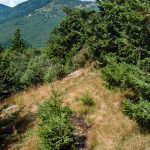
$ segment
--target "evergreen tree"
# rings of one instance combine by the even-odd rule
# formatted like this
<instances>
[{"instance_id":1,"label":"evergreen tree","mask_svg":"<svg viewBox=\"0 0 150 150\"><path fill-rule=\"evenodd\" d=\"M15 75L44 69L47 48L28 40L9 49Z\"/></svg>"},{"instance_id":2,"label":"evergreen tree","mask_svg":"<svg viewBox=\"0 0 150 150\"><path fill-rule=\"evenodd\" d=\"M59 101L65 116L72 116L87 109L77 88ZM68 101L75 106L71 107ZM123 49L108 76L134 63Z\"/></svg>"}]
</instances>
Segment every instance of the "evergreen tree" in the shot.
<instances>
[{"instance_id":1,"label":"evergreen tree","mask_svg":"<svg viewBox=\"0 0 150 150\"><path fill-rule=\"evenodd\" d=\"M20 31L21 30L17 29L12 40L11 45L8 51L7 50L2 53L1 52L0 59L0 100L8 96L17 91L22 89L22 84L20 83L20 79L22 75L23 75L25 70L28 63L28 58L24 51L23 50L25 49L25 45L22 38L21 39Z\"/></svg>"},{"instance_id":2,"label":"evergreen tree","mask_svg":"<svg viewBox=\"0 0 150 150\"><path fill-rule=\"evenodd\" d=\"M149 1L145 0L131 0L133 1L127 0L101 0L103 1L98 0L99 8L101 19L99 26L98 32L97 36L100 40L101 45L102 45L101 49L105 49L105 51L118 53L117 54L122 58L130 63L137 64L139 60L144 59L148 54L148 49L149 45L146 39L148 39L149 35L149 34L145 29L145 25L144 21L146 16L143 14L147 14L150 10L150 5Z\"/></svg>"},{"instance_id":3,"label":"evergreen tree","mask_svg":"<svg viewBox=\"0 0 150 150\"><path fill-rule=\"evenodd\" d=\"M11 42L10 50L18 52L23 52L21 51L25 48L25 44L24 41L21 37L20 29L17 29L15 33Z\"/></svg>"},{"instance_id":4,"label":"evergreen tree","mask_svg":"<svg viewBox=\"0 0 150 150\"><path fill-rule=\"evenodd\" d=\"M0 42L0 54L4 49L1 44Z\"/></svg>"}]
</instances>

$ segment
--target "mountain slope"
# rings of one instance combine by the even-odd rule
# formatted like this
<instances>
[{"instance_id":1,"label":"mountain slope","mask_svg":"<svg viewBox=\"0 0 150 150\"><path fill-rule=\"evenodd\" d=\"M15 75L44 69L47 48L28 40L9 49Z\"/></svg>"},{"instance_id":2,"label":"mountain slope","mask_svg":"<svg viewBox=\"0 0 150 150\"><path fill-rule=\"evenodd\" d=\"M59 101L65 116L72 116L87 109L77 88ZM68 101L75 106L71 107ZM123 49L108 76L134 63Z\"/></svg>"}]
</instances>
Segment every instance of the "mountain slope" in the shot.
<instances>
[{"instance_id":1,"label":"mountain slope","mask_svg":"<svg viewBox=\"0 0 150 150\"><path fill-rule=\"evenodd\" d=\"M132 149L140 150L144 150L149 149L150 145L150 134L142 134L137 124L122 114L120 108L120 104L121 100L125 95L119 91L110 91L105 88L103 80L100 75L97 71L87 68L85 69L81 69L73 73L69 76L59 81L54 82L49 85L41 85L43 86L33 88L25 92L23 92L9 98L7 101L12 104L16 103L16 104L20 103L25 106L26 111L28 111L31 116L35 116L37 110L39 105L52 94L53 89L63 92L64 105L69 105L76 115L80 116L84 116L85 122L91 123L93 125L87 130L89 131L85 134L87 137L86 145L87 143L87 150L134 150ZM11 146L11 150L22 149L27 149L37 150L39 145L38 144L37 125L36 121L32 122L33 118L29 122L27 129L20 140L16 143ZM82 94L88 92L93 96L96 103L95 107L91 108L85 106L77 100ZM77 130L81 130L78 125ZM81 131L81 134L83 134L84 131ZM37 144L31 144L35 142ZM23 122L23 126L25 125Z\"/></svg>"},{"instance_id":2,"label":"mountain slope","mask_svg":"<svg viewBox=\"0 0 150 150\"><path fill-rule=\"evenodd\" d=\"M22 32L23 37L28 44L30 45L32 44L33 46L40 47L44 45L48 39L50 34L55 27L59 24L61 20L65 17L65 13L62 11L62 7L65 6L76 8L92 9L96 8L96 7L95 3L91 2L82 2L78 0L71 0L73 1L67 0L41 0L43 1L36 0L30 0L28 1L23 3L6 12L1 15L0 16L0 30L1 28L0 35L0 42L6 47L9 43L12 35L18 27L19 28L20 28Z\"/></svg>"},{"instance_id":3,"label":"mountain slope","mask_svg":"<svg viewBox=\"0 0 150 150\"><path fill-rule=\"evenodd\" d=\"M5 5L1 4L0 4L0 16L2 16L1 12L2 13L3 12L5 12L11 9L11 8Z\"/></svg>"},{"instance_id":4,"label":"mountain slope","mask_svg":"<svg viewBox=\"0 0 150 150\"><path fill-rule=\"evenodd\" d=\"M0 21L7 21L11 20L15 18L15 19L19 17L22 17L35 10L36 9L37 9L44 6L51 1L49 0L41 0L43 1L35 0L30 0L25 2L24 2L20 4L15 7L10 11L6 12L8 13L2 14L4 15L3 18L1 14L0 17Z\"/></svg>"}]
</instances>

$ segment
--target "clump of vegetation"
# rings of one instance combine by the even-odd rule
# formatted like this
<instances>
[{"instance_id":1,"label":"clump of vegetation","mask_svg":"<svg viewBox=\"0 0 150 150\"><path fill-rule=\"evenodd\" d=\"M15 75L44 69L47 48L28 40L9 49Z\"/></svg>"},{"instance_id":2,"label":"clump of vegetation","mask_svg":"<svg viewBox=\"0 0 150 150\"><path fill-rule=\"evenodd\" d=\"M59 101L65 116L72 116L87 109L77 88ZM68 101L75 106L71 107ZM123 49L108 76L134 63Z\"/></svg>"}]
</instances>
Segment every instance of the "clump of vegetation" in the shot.
<instances>
[{"instance_id":1,"label":"clump of vegetation","mask_svg":"<svg viewBox=\"0 0 150 150\"><path fill-rule=\"evenodd\" d=\"M94 106L96 104L94 100L94 99L90 93L87 92L83 94L82 93L81 98L80 96L77 100L82 102L85 106Z\"/></svg>"},{"instance_id":2,"label":"clump of vegetation","mask_svg":"<svg viewBox=\"0 0 150 150\"><path fill-rule=\"evenodd\" d=\"M48 149L55 150L66 150L64 149L70 150L75 149L76 142L76 138L74 135L74 128L71 121L72 115L72 114L71 110L67 107L63 107L62 105L62 101L59 93L55 91L54 91L52 96L51 96L49 100L45 101L40 107L38 113L38 118L39 118L41 122L39 126L39 134L41 146L43 150L50 150Z\"/></svg>"},{"instance_id":3,"label":"clump of vegetation","mask_svg":"<svg viewBox=\"0 0 150 150\"><path fill-rule=\"evenodd\" d=\"M49 68L46 72L44 76L44 80L46 83L50 83L54 80L56 79L56 72L53 68Z\"/></svg>"},{"instance_id":4,"label":"clump of vegetation","mask_svg":"<svg viewBox=\"0 0 150 150\"><path fill-rule=\"evenodd\" d=\"M121 88L122 89L126 89L131 88L134 94L134 95L128 97L128 100L124 100L122 104L122 109L123 113L127 115L131 118L135 120L139 123L139 125L145 128L149 128L148 125L150 123L149 120L150 115L148 110L150 109L149 101L148 101L150 97L150 86L149 73L142 70L137 66L123 62L122 63L118 63L116 57L113 57L115 56L109 54L105 56L105 63L108 64L104 67L102 69L103 76L104 78L107 82L108 87L112 88L117 87Z\"/></svg>"},{"instance_id":5,"label":"clump of vegetation","mask_svg":"<svg viewBox=\"0 0 150 150\"><path fill-rule=\"evenodd\" d=\"M22 77L26 71L28 67L28 62L30 65L30 61L32 60L40 54L39 50L35 49L27 49L25 46L25 44L21 36L20 30L18 29L17 29L13 37L9 48L4 50L0 53L0 79L1 77L0 84L0 100L5 98L16 92L24 89L25 88L24 84L25 85L22 79ZM33 70L32 71L33 73Z\"/></svg>"},{"instance_id":6,"label":"clump of vegetation","mask_svg":"<svg viewBox=\"0 0 150 150\"><path fill-rule=\"evenodd\" d=\"M61 62L59 58L55 58L49 59L48 58L42 51L35 48L29 48L25 47L25 43L21 36L20 30L18 29L17 29L13 37L9 48L5 50L1 50L0 53L0 79L1 77L0 84L0 101L8 96L31 86L40 84L44 82L50 82L54 80L55 79L59 79L63 77L66 73L64 65Z\"/></svg>"},{"instance_id":7,"label":"clump of vegetation","mask_svg":"<svg viewBox=\"0 0 150 150\"><path fill-rule=\"evenodd\" d=\"M113 63L109 64L105 67L102 70L105 80L109 83L109 87L120 87L124 89L131 88L140 99L147 100L150 98L150 85L149 74L146 72L142 70L137 66L130 64L129 64L122 62L123 63L111 62Z\"/></svg>"},{"instance_id":8,"label":"clump of vegetation","mask_svg":"<svg viewBox=\"0 0 150 150\"><path fill-rule=\"evenodd\" d=\"M150 121L150 103L146 101L141 101L137 103L134 103L129 100L127 100L127 99L123 101L122 104L122 110L124 114L129 116L132 119L136 120L142 128L143 127L149 129Z\"/></svg>"}]
</instances>

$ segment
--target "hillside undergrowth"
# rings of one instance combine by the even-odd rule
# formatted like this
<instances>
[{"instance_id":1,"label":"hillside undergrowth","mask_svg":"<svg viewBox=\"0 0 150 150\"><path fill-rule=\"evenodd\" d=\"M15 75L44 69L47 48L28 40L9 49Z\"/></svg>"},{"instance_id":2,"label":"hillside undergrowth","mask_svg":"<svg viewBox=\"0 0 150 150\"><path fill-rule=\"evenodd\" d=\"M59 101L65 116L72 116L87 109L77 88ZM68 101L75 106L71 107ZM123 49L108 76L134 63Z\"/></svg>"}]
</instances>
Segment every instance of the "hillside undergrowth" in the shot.
<instances>
[{"instance_id":1,"label":"hillside undergrowth","mask_svg":"<svg viewBox=\"0 0 150 150\"><path fill-rule=\"evenodd\" d=\"M59 106L63 109L63 104L73 110L73 114L77 117L81 118L83 124L88 126L84 132L88 138L87 143L87 148L96 150L103 149L130 149L134 148L139 149L149 149L150 109L150 74L149 70L150 54L150 47L149 43L150 37L150 30L149 26L150 20L150 2L146 0L133 0L132 2L128 0L104 0L102 1L98 0L97 3L99 10L97 11L63 8L67 16L54 31L47 44L42 50L34 49L27 49L20 33L19 28L15 33L11 43L9 49L5 50L1 47L0 60L0 85L0 99L3 99L22 90L32 89L28 93L20 93L28 97L20 98L23 95L19 95L20 102L25 103L26 107L34 114L37 110L40 101L52 94L51 82L54 84L56 89L60 89L63 93L64 98ZM59 129L61 120L63 127L70 133L72 138L72 126L65 126L64 122L67 121L66 125L70 124L71 121L56 115L52 114L47 115L48 119L46 123L40 118L43 122L42 127L42 135L40 140L46 144L47 148L52 147L52 140L48 133L54 134L53 127L48 124L54 122L57 126L54 130ZM92 66L93 71L79 69L86 66ZM80 126L77 126L80 133L84 129ZM43 105L42 113L46 109L48 105ZM50 120L53 115L59 120ZM68 138L64 143L70 142L72 139ZM58 148L61 144L53 144ZM37 87L46 83L46 86ZM60 137L55 137L63 141ZM35 86L35 90L31 88ZM61 130L58 134L62 134ZM30 108L34 105L35 108ZM61 114L65 115L65 112Z\"/></svg>"},{"instance_id":2,"label":"hillside undergrowth","mask_svg":"<svg viewBox=\"0 0 150 150\"><path fill-rule=\"evenodd\" d=\"M7 101L7 103L12 104L20 102L20 100L25 107L27 112L35 114L38 110L38 106L42 104L45 100L49 98L52 94L53 89L57 90L62 92L63 106L68 106L72 110L74 115L79 116L84 116L84 120L90 125L93 125L88 129L87 140L87 148L93 150L106 149L111 150L115 149L117 150L121 149L128 150L133 150L133 147L139 150L149 148L150 139L150 135L142 131L135 122L126 117L121 113L120 108L121 101L126 95L130 94L130 91L122 92L118 90L112 91L105 88L105 83L100 76L99 72L87 69L83 69L73 75L64 79L60 81L53 82L52 85L45 85L27 90L29 91L19 93L11 97ZM39 146L38 129L38 123L34 122L25 132L20 140L16 143L10 145L11 149L14 150L18 148L21 149L30 149L37 150ZM81 101L78 101L78 98L82 97L87 91L93 98L96 106L88 106L84 105ZM80 130L81 135L83 131L79 128L81 127L76 126L76 130ZM35 145L32 144L34 141Z\"/></svg>"}]
</instances>

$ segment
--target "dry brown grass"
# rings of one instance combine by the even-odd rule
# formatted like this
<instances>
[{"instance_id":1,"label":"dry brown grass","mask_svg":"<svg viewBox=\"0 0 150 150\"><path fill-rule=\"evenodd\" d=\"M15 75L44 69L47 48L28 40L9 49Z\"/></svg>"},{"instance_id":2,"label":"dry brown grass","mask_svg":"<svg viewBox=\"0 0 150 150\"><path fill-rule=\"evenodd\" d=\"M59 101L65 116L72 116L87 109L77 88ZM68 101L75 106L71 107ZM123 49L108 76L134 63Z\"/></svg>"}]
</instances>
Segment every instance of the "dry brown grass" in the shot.
<instances>
[{"instance_id":1,"label":"dry brown grass","mask_svg":"<svg viewBox=\"0 0 150 150\"><path fill-rule=\"evenodd\" d=\"M140 130L135 122L130 120L121 113L120 108L120 103L124 95L119 91L110 91L105 88L103 81L100 77L99 73L92 71L89 69L81 69L78 73L59 81L52 83L52 85L45 85L38 87L33 88L25 92L20 93L15 95L8 99L10 102L21 103L26 106L27 110L34 113L37 109L39 104L41 104L44 100L50 96L52 91L52 87L63 92L64 105L69 105L74 111L77 115L86 114L86 120L93 122L93 126L90 129L88 133L88 149L91 150L148 150L150 147L150 134L144 134L140 133ZM19 149L23 150L38 149L33 144L37 145L38 141L37 136L35 131L31 137L27 136L18 143L20 147ZM76 99L86 92L89 92L93 96L96 103L96 106L92 108L87 107L78 102ZM16 144L14 148L16 150ZM33 129L35 128L33 125Z\"/></svg>"}]
</instances>

